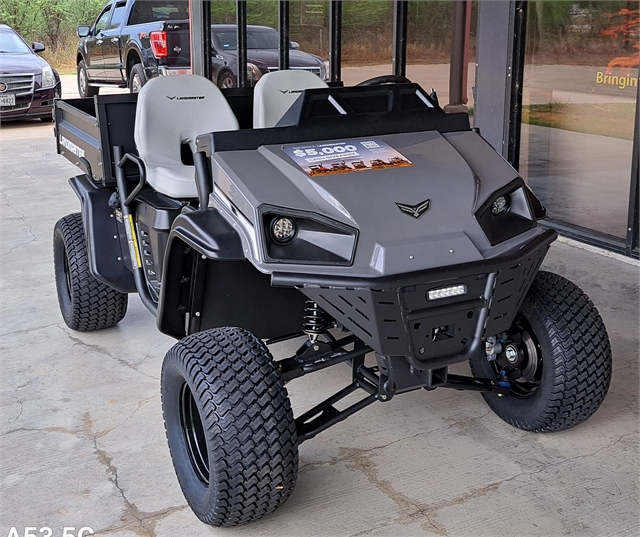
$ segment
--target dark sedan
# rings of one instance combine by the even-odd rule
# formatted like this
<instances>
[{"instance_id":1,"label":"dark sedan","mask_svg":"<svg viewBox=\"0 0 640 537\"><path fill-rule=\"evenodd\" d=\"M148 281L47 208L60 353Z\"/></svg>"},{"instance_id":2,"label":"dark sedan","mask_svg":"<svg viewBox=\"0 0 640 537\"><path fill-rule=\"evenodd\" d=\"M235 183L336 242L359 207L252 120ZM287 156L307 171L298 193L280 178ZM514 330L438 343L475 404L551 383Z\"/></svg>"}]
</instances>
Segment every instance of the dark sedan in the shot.
<instances>
[{"instance_id":1,"label":"dark sedan","mask_svg":"<svg viewBox=\"0 0 640 537\"><path fill-rule=\"evenodd\" d=\"M59 75L46 61L36 54L45 50L44 45L36 42L30 45L9 26L0 23L0 120L23 118L40 118L44 121L52 121L53 99L61 96L61 84Z\"/></svg>"},{"instance_id":2,"label":"dark sedan","mask_svg":"<svg viewBox=\"0 0 640 537\"><path fill-rule=\"evenodd\" d=\"M247 29L247 79L253 86L261 76L278 68L279 52L278 54L279 34L275 29L269 27L249 25ZM217 25L212 25L212 55L213 79L221 89L237 86L237 29L235 25ZM328 82L328 62L318 56L298 50L297 43L292 42L290 53L290 68L307 70L314 73L324 80Z\"/></svg>"}]
</instances>

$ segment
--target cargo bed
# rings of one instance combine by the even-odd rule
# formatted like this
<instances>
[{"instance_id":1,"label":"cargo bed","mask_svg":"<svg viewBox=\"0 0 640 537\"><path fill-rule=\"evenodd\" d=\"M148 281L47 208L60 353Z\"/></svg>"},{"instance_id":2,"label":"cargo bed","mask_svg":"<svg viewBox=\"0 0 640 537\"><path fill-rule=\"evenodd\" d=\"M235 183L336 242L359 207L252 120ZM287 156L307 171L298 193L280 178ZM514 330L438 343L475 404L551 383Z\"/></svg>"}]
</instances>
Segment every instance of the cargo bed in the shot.
<instances>
[{"instance_id":1,"label":"cargo bed","mask_svg":"<svg viewBox=\"0 0 640 537\"><path fill-rule=\"evenodd\" d=\"M113 157L113 146L122 146L125 152L137 154L134 138L134 128L137 94L124 94L120 95L99 95L93 98L56 100L55 111L57 152L79 167L95 182L102 182L104 186L115 185L115 165ZM125 171L132 178L138 174L136 166L129 162Z\"/></svg>"}]
</instances>

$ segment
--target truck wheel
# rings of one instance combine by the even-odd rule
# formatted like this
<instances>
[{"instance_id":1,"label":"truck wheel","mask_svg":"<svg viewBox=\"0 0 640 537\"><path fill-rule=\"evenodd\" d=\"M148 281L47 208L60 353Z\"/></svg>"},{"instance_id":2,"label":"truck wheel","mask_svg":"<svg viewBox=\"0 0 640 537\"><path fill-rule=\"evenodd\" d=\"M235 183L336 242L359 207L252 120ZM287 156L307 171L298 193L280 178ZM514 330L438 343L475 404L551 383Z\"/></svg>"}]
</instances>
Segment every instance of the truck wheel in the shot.
<instances>
[{"instance_id":1,"label":"truck wheel","mask_svg":"<svg viewBox=\"0 0 640 537\"><path fill-rule=\"evenodd\" d=\"M220 89L225 89L232 88L236 87L236 80L232 73L226 71L221 74L218 80L218 84L217 84Z\"/></svg>"},{"instance_id":2,"label":"truck wheel","mask_svg":"<svg viewBox=\"0 0 640 537\"><path fill-rule=\"evenodd\" d=\"M65 322L69 328L78 331L93 331L111 327L123 319L127 311L128 295L120 292L95 279L90 271L85 237L81 215L76 213L65 216L57 222L54 229L54 268L57 292L60 308Z\"/></svg>"},{"instance_id":3,"label":"truck wheel","mask_svg":"<svg viewBox=\"0 0 640 537\"><path fill-rule=\"evenodd\" d=\"M132 67L129 79L129 85L130 93L138 93L147 82L148 80L144 69L142 65L138 63Z\"/></svg>"},{"instance_id":4,"label":"truck wheel","mask_svg":"<svg viewBox=\"0 0 640 537\"><path fill-rule=\"evenodd\" d=\"M269 352L263 343L246 330L238 328L219 328L205 331L183 338L166 354L162 368L161 391L166 433L175 470L185 498L196 515L202 522L215 526L232 526L257 520L273 512L289 498L295 485L298 467L297 435L291 407L284 384Z\"/></svg>"},{"instance_id":5,"label":"truck wheel","mask_svg":"<svg viewBox=\"0 0 640 537\"><path fill-rule=\"evenodd\" d=\"M612 359L610 345L605 326L596 308L583 291L570 281L556 274L540 271L529 291L509 333L509 340L517 343L504 351L505 357L489 363L482 355L470 360L473 374L478 377L498 379L499 362L504 362L509 351L511 360L519 361L516 371L520 372L519 378L510 378L509 394L503 397L492 394L483 394L484 399L495 413L506 422L516 427L532 432L549 432L565 430L582 423L595 413L604 399L608 390L612 373Z\"/></svg>"},{"instance_id":6,"label":"truck wheel","mask_svg":"<svg viewBox=\"0 0 640 537\"><path fill-rule=\"evenodd\" d=\"M77 79L79 96L83 98L88 97L92 97L99 94L99 88L97 87L90 86L88 81L85 62L82 59L77 66Z\"/></svg>"}]
</instances>

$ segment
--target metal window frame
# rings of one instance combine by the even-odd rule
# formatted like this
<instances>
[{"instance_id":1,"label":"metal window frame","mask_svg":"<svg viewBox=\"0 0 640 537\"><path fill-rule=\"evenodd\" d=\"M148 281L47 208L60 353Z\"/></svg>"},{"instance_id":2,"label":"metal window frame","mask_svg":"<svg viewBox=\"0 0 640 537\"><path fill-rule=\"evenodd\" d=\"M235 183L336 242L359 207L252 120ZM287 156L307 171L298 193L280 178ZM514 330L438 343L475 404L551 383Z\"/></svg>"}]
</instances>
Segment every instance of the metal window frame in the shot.
<instances>
[{"instance_id":1,"label":"metal window frame","mask_svg":"<svg viewBox=\"0 0 640 537\"><path fill-rule=\"evenodd\" d=\"M247 74L247 4L246 0L236 0L236 15L237 37L237 63L238 67L237 80L238 87L246 87L248 83Z\"/></svg>"},{"instance_id":2,"label":"metal window frame","mask_svg":"<svg viewBox=\"0 0 640 537\"><path fill-rule=\"evenodd\" d=\"M639 168L640 154L640 85L639 83L636 98L636 106L633 148L631 172L628 216L626 246L625 251L626 255L633 257L638 258L639 238L640 189L639 185L640 181L640 172Z\"/></svg>"},{"instance_id":3,"label":"metal window frame","mask_svg":"<svg viewBox=\"0 0 640 537\"><path fill-rule=\"evenodd\" d=\"M393 75L406 76L407 52L408 18L408 10L409 8L407 0L395 0L394 5L393 53L392 64Z\"/></svg>"},{"instance_id":4,"label":"metal window frame","mask_svg":"<svg viewBox=\"0 0 640 537\"><path fill-rule=\"evenodd\" d=\"M335 83L341 81L342 34L342 0L330 0L329 32L329 62L330 82Z\"/></svg>"},{"instance_id":5,"label":"metal window frame","mask_svg":"<svg viewBox=\"0 0 640 537\"><path fill-rule=\"evenodd\" d=\"M282 70L289 69L290 65L290 4L289 0L279 0L278 5L279 33L279 69Z\"/></svg>"}]
</instances>

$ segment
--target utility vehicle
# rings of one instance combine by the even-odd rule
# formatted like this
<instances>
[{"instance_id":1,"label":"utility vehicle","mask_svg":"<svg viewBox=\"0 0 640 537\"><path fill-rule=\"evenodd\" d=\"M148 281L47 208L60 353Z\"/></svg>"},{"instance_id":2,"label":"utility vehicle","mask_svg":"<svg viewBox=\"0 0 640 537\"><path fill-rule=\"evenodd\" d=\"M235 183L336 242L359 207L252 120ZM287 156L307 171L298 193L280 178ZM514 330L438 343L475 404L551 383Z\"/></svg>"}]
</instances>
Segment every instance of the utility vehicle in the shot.
<instances>
[{"instance_id":1,"label":"utility vehicle","mask_svg":"<svg viewBox=\"0 0 640 537\"><path fill-rule=\"evenodd\" d=\"M264 75L254 88L219 90L211 81L195 76L155 78L138 93L56 102L56 133L59 152L84 170L69 182L81 201L82 212L61 218L54 230L55 275L62 314L70 329L88 331L109 328L124 319L129 293L135 293L156 317L158 330L179 340L164 358L161 385L163 410L170 452L184 496L199 519L217 527L255 521L280 507L293 492L297 474L299 445L369 405L412 390L444 388L478 391L503 421L532 432L562 431L589 419L603 401L610 382L612 362L608 336L596 308L578 287L561 276L538 270L557 232L538 226L546 211L518 174L470 125L467 113L444 114L433 94L399 76L378 77L354 87L328 87L315 75L302 71L280 71ZM352 370L347 385L304 414L294 418L285 383L338 364L348 364ZM300 336L307 338L294 355L274 362L269 345ZM467 360L473 376L449 374L448 366ZM335 404L356 391L364 396L341 411Z\"/></svg>"}]
</instances>

